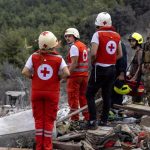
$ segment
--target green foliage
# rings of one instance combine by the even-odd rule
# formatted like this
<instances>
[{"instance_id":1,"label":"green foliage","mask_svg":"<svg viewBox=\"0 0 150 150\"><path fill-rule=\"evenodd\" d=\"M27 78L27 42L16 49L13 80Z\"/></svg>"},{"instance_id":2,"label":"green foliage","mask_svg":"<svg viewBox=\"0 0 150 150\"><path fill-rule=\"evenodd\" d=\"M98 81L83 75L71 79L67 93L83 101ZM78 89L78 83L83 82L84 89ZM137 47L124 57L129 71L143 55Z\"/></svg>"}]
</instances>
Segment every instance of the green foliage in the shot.
<instances>
[{"instance_id":1,"label":"green foliage","mask_svg":"<svg viewBox=\"0 0 150 150\"><path fill-rule=\"evenodd\" d=\"M113 24L117 29L121 35L127 34L140 27L137 25L142 25L142 28L146 28L148 23L142 20L143 16L145 19L149 16L144 14L146 13L149 14L150 3L149 0L142 1L134 0L136 1L124 0L1 0L0 3L0 13L1 11L0 20L0 63L7 59L9 63L14 64L22 68L27 58L33 51L32 47L33 46L33 41L38 39L40 33L45 30L49 30L53 32L58 38L58 39L62 40L63 46L59 51L64 57L64 51L66 52L64 45L66 44L63 37L64 31L69 27L76 27L79 31L81 36L81 40L90 45L91 36L95 30L94 22L97 14L102 11L106 11L112 14Z\"/></svg>"},{"instance_id":2,"label":"green foliage","mask_svg":"<svg viewBox=\"0 0 150 150\"><path fill-rule=\"evenodd\" d=\"M113 20L113 24L118 32L123 36L124 35L131 32L131 30L135 28L136 26L136 21L135 14L131 7L130 6L124 7L121 8L119 4L118 6L113 9L111 13L112 19Z\"/></svg>"},{"instance_id":3,"label":"green foliage","mask_svg":"<svg viewBox=\"0 0 150 150\"><path fill-rule=\"evenodd\" d=\"M147 12L150 11L150 1L148 0L133 0L135 1L128 0L124 0L126 5L130 5L133 9L135 12L136 17L142 15Z\"/></svg>"},{"instance_id":4,"label":"green foliage","mask_svg":"<svg viewBox=\"0 0 150 150\"><path fill-rule=\"evenodd\" d=\"M22 90L21 84L17 81L23 81L21 73L21 70L30 54L37 48L37 44L33 41L37 40L40 33L47 30L52 31L62 42L62 48L57 49L63 57L66 57L68 47L66 45L64 38L64 31L70 27L74 27L78 29L80 33L81 39L84 42L90 47L90 41L92 36L95 31L95 26L94 24L96 15L103 11L109 12L112 16L112 21L117 30L122 36L126 36L128 34L137 30L142 32L146 30L147 31L149 26L150 6L150 1L148 0L141 1L137 0L131 1L133 0L0 0L0 65L0 96L4 94L6 90ZM29 86L29 82L25 81L27 87ZM21 80L16 79L18 76Z\"/></svg>"}]
</instances>

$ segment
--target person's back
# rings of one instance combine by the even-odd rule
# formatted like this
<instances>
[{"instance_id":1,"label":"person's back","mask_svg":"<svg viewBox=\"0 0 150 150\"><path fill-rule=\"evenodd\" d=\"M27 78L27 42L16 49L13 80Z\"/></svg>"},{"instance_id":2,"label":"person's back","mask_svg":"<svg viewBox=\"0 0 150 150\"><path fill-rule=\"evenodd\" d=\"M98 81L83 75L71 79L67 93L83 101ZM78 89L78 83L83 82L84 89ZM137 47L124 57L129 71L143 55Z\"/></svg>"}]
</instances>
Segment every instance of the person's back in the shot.
<instances>
[{"instance_id":1,"label":"person's back","mask_svg":"<svg viewBox=\"0 0 150 150\"><path fill-rule=\"evenodd\" d=\"M59 82L59 71L61 71L63 77L66 77L70 75L67 65L62 57L55 52L56 46L57 48L58 43L57 39L53 33L49 31L45 31L40 34L39 39L39 50L31 55L28 59L22 71L22 74L26 76L27 78L32 79L32 93L31 98L33 115L35 123L35 134L36 146L36 150L52 150L52 132L54 124L55 118L56 120L58 106L59 98L60 87Z\"/></svg>"},{"instance_id":2,"label":"person's back","mask_svg":"<svg viewBox=\"0 0 150 150\"><path fill-rule=\"evenodd\" d=\"M49 53L41 53L39 50L32 55L32 61L34 66L34 70L37 70L37 72L35 72L32 78L32 89L34 90L51 91L51 92L55 91L59 91L59 79L60 81L58 74L59 76L59 70L62 59L62 57L56 53L53 52ZM54 85L52 86L45 86L46 84L50 85Z\"/></svg>"},{"instance_id":3,"label":"person's back","mask_svg":"<svg viewBox=\"0 0 150 150\"><path fill-rule=\"evenodd\" d=\"M96 58L95 62L101 64L99 65L103 66L103 64L112 65L112 64L116 64L116 57L117 57L116 53L116 49L118 49L118 47L120 40L120 36L117 32L116 33L114 28L110 26L103 26L105 27L100 27L98 31L97 30L98 38L100 42L98 49Z\"/></svg>"}]
</instances>

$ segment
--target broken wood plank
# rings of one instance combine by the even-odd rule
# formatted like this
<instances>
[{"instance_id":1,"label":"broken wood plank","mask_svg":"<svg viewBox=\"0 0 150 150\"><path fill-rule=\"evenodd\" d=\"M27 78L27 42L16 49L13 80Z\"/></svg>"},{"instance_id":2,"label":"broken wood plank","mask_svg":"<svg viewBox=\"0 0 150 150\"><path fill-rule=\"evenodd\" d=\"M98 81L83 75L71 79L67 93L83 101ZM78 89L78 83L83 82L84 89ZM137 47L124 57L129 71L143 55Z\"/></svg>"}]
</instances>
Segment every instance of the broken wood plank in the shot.
<instances>
[{"instance_id":1,"label":"broken wood plank","mask_svg":"<svg viewBox=\"0 0 150 150\"><path fill-rule=\"evenodd\" d=\"M140 114L146 115L150 115L150 107L148 106L134 104L124 105L120 105L114 104L113 106L116 108L120 108L130 110L135 111Z\"/></svg>"},{"instance_id":2,"label":"broken wood plank","mask_svg":"<svg viewBox=\"0 0 150 150\"><path fill-rule=\"evenodd\" d=\"M57 120L56 125L57 127L57 124L64 121L68 119L74 115L75 115L87 109L88 107L86 104L85 106L71 113L59 120ZM95 104L97 104L101 102L102 100L102 98L98 99L95 101Z\"/></svg>"},{"instance_id":3,"label":"broken wood plank","mask_svg":"<svg viewBox=\"0 0 150 150\"><path fill-rule=\"evenodd\" d=\"M82 144L80 143L66 142L53 141L53 148L57 149L66 150L82 150Z\"/></svg>"}]
</instances>

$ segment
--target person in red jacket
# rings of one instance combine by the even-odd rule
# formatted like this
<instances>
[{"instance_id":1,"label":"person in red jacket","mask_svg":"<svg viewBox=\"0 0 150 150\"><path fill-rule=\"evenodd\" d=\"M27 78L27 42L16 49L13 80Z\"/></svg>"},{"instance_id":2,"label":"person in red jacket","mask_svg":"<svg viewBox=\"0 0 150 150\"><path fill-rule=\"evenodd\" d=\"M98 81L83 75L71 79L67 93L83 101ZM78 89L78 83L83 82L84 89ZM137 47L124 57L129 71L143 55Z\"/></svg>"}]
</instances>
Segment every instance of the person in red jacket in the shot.
<instances>
[{"instance_id":1,"label":"person in red jacket","mask_svg":"<svg viewBox=\"0 0 150 150\"><path fill-rule=\"evenodd\" d=\"M115 30L112 26L111 16L106 12L102 12L100 13L99 13L95 21L95 23L97 30L94 34L91 41L91 55L92 69L87 89L86 96L88 104L89 116L88 128L95 129L97 128L97 118L95 102L95 96L99 89L101 88L102 92L103 103L103 107L101 116L101 120L99 121L99 125L107 125L108 116L109 110L111 106L111 94L112 88L115 78L116 70L115 66L116 62L116 60L122 57L122 50L121 45L120 36Z\"/></svg>"},{"instance_id":2,"label":"person in red jacket","mask_svg":"<svg viewBox=\"0 0 150 150\"><path fill-rule=\"evenodd\" d=\"M88 50L86 45L80 41L79 40L80 36L78 30L75 28L68 28L65 32L64 36L67 43L69 47L69 51L67 57L67 63L69 68L70 74L70 76L67 81L67 87L68 101L70 108L70 112L76 111L79 107L79 106L82 107L86 105L87 103L87 101L85 95L86 90L88 81ZM84 117L84 120L88 120L89 119L89 115L87 110L82 113ZM79 116L78 114L71 117L71 120L75 121L79 120Z\"/></svg>"},{"instance_id":3,"label":"person in red jacket","mask_svg":"<svg viewBox=\"0 0 150 150\"><path fill-rule=\"evenodd\" d=\"M22 71L22 74L26 76L27 78L32 79L32 97L31 95L32 107L33 115L35 122L35 134L36 146L36 150L52 150L52 132L54 124L55 119L56 121L57 109L59 100L60 84L60 77L65 78L70 75L67 65L62 57L56 51L56 47L58 46L58 42L57 39L53 33L49 31L45 31L40 34L40 35L38 40L40 49L32 54L28 59ZM63 72L60 75L59 72Z\"/></svg>"}]
</instances>

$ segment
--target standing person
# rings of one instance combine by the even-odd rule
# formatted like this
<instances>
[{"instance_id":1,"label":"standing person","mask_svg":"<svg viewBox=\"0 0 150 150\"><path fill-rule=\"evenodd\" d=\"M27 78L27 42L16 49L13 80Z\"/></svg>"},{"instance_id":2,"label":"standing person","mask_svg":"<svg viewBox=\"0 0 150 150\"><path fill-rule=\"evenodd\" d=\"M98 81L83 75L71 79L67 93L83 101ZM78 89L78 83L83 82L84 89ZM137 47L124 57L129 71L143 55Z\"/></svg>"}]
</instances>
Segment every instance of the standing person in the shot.
<instances>
[{"instance_id":1,"label":"standing person","mask_svg":"<svg viewBox=\"0 0 150 150\"><path fill-rule=\"evenodd\" d=\"M149 85L150 81L150 33L147 37L146 43L144 45L144 57L143 59L144 63L142 69L142 70L144 74L143 81L144 79L145 92L145 96L148 102L148 103L150 107L150 83Z\"/></svg>"},{"instance_id":2,"label":"standing person","mask_svg":"<svg viewBox=\"0 0 150 150\"><path fill-rule=\"evenodd\" d=\"M144 47L145 52L146 51L150 51L150 33L147 37ZM149 61L148 60L148 62L149 62Z\"/></svg>"},{"instance_id":3,"label":"standing person","mask_svg":"<svg viewBox=\"0 0 150 150\"><path fill-rule=\"evenodd\" d=\"M85 95L86 90L88 81L88 53L87 46L79 40L80 36L78 30L75 28L68 28L65 32L64 36L67 43L69 47L69 51L67 57L68 65L70 73L70 76L67 81L67 87L68 101L70 108L71 111L69 112L72 112L78 109L80 105L81 108L87 104L87 101ZM82 113L84 117L84 120L88 120L89 119L89 115L87 110ZM73 121L75 121L79 120L79 116L78 114L71 117L72 122Z\"/></svg>"},{"instance_id":4,"label":"standing person","mask_svg":"<svg viewBox=\"0 0 150 150\"><path fill-rule=\"evenodd\" d=\"M26 76L27 78L32 79L32 95L31 99L32 103L32 109L35 122L35 134L36 146L36 150L52 150L52 132L54 124L54 122L56 119L58 103L59 99L60 85L59 78L60 76L64 78L65 78L70 75L67 65L62 57L56 51L56 47L58 46L58 42L57 39L53 33L49 31L45 31L40 34L38 41L39 39L39 46L40 50L37 51L32 54L28 59L22 71L22 74ZM59 75L59 71L63 71L61 75Z\"/></svg>"},{"instance_id":5,"label":"standing person","mask_svg":"<svg viewBox=\"0 0 150 150\"><path fill-rule=\"evenodd\" d=\"M116 65L116 85L117 83L119 87L120 85L120 90L125 83L126 74L127 64L127 53L125 45L122 41L121 43L123 55L121 58L117 60ZM115 104L122 105L123 99L123 95L121 94L116 93L113 89L111 98L112 104L112 108L114 103ZM127 90L126 88L125 90ZM125 92L124 90L123 92Z\"/></svg>"},{"instance_id":6,"label":"standing person","mask_svg":"<svg viewBox=\"0 0 150 150\"><path fill-rule=\"evenodd\" d=\"M92 129L96 129L97 127L97 118L96 114L95 97L96 94L101 87L102 90L103 106L102 110L101 119L99 122L99 125L107 125L108 116L109 110L111 106L111 93L114 80L115 80L116 68L115 69L116 60L122 57L122 50L121 46L120 35L116 32L115 31L113 26L112 25L111 16L106 12L102 12L100 13L99 13L95 21L95 23L97 30L94 34L91 41L91 47L92 45L91 51L91 55L92 69L91 74L88 85L86 95L88 104L88 108L90 116L90 119L88 123L88 128Z\"/></svg>"},{"instance_id":7,"label":"standing person","mask_svg":"<svg viewBox=\"0 0 150 150\"><path fill-rule=\"evenodd\" d=\"M139 82L141 79L142 70L143 56L143 51L142 47L143 39L142 35L136 32L132 33L129 37L128 40L132 49L135 50L135 54L133 59L131 63L131 67L130 67L128 76L129 80L134 82L135 81ZM133 102L140 102L142 101L142 97L140 96L133 96L132 98Z\"/></svg>"}]
</instances>

